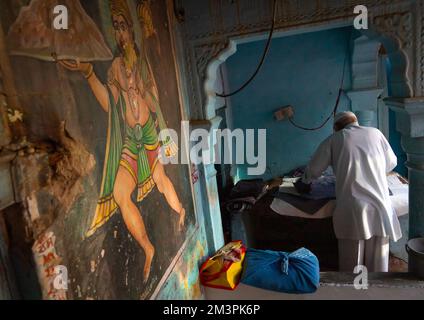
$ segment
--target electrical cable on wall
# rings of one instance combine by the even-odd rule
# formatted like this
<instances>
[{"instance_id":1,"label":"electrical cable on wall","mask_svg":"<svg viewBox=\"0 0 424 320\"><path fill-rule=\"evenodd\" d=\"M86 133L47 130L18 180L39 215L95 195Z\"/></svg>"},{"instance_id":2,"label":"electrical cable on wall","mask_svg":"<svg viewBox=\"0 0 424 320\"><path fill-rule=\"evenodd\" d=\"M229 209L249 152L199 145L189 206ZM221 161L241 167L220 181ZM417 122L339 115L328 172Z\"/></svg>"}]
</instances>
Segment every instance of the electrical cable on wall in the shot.
<instances>
[{"instance_id":1,"label":"electrical cable on wall","mask_svg":"<svg viewBox=\"0 0 424 320\"><path fill-rule=\"evenodd\" d=\"M345 75L347 61L348 55L348 51L347 51L344 62L342 76L341 83L335 105L332 111L332 112L327 118L324 123L317 127L313 128L309 128L296 124L292 118L289 118L290 123L297 128L308 131L316 131L324 127L330 120L330 119L336 115L339 105L341 96L343 92L343 90Z\"/></svg>"},{"instance_id":2,"label":"electrical cable on wall","mask_svg":"<svg viewBox=\"0 0 424 320\"><path fill-rule=\"evenodd\" d=\"M240 92L248 86L253 80L259 72L262 66L269 51L270 46L275 27L276 15L277 0L274 0L273 9L273 16L271 28L267 42L260 62L252 76L238 89L232 92L227 94L223 93L222 94L216 93L217 96L220 97L224 98L232 96Z\"/></svg>"}]
</instances>

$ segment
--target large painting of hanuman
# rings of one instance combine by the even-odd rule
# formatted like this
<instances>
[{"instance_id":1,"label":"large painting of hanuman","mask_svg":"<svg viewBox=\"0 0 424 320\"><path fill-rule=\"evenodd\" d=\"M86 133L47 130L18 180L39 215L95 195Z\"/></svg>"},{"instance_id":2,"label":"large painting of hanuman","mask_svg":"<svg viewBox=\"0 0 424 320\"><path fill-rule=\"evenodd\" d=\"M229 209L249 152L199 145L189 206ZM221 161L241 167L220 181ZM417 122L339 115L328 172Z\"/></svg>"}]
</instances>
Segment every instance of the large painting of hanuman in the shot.
<instances>
[{"instance_id":1,"label":"large painting of hanuman","mask_svg":"<svg viewBox=\"0 0 424 320\"><path fill-rule=\"evenodd\" d=\"M108 113L109 119L106 150L101 190L95 214L87 235L91 236L108 221L111 216L119 209L128 230L144 251L146 256L143 273L145 283L149 278L152 261L155 255L155 248L149 238L138 204L156 187L163 196L178 219L179 232L183 232L185 223L185 210L171 181L168 177L160 160L160 156L174 156L176 147L170 136L166 134L166 125L161 110L158 89L144 49L138 47L135 40L134 23L126 0L109 0L115 38L119 53L114 59L109 69L107 83L103 83L96 74L91 63L74 60L58 60L59 63L69 70L81 72L103 110ZM136 200L132 200L133 191L137 192ZM164 138L159 139L159 134L165 132Z\"/></svg>"}]
</instances>

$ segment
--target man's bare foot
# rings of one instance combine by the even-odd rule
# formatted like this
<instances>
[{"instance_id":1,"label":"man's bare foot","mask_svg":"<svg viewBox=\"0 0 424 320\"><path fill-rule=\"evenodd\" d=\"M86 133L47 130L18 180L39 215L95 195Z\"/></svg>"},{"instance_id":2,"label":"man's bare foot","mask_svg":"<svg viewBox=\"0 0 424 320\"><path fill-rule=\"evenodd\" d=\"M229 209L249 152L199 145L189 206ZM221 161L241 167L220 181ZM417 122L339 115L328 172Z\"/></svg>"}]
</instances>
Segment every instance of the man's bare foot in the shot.
<instances>
[{"instance_id":1,"label":"man's bare foot","mask_svg":"<svg viewBox=\"0 0 424 320\"><path fill-rule=\"evenodd\" d=\"M155 250L153 246L150 249L145 251L145 255L146 255L144 268L143 275L143 281L145 284L148 280L150 275L152 261L155 253Z\"/></svg>"},{"instance_id":2,"label":"man's bare foot","mask_svg":"<svg viewBox=\"0 0 424 320\"><path fill-rule=\"evenodd\" d=\"M180 233L183 229L185 224L185 210L183 207L179 214L180 216L179 221L178 230Z\"/></svg>"}]
</instances>

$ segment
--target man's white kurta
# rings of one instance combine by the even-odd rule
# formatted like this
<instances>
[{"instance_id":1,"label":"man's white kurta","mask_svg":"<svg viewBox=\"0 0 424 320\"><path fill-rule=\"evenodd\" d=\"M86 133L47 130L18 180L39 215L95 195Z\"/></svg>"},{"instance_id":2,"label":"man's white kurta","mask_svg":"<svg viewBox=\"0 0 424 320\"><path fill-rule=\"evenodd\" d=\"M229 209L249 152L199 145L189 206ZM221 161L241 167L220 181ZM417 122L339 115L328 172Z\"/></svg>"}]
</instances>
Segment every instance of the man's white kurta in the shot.
<instances>
[{"instance_id":1,"label":"man's white kurta","mask_svg":"<svg viewBox=\"0 0 424 320\"><path fill-rule=\"evenodd\" d=\"M402 236L399 221L395 212L392 207L388 188L387 173L391 172L397 165L397 158L385 137L378 129L359 126L355 124L349 126L326 139L318 148L306 170L303 180L307 183L319 177L326 168L331 165L336 176L336 191L337 203L333 218L334 229L338 239L367 240L374 236L384 237L388 236L395 241L399 240Z\"/></svg>"}]
</instances>

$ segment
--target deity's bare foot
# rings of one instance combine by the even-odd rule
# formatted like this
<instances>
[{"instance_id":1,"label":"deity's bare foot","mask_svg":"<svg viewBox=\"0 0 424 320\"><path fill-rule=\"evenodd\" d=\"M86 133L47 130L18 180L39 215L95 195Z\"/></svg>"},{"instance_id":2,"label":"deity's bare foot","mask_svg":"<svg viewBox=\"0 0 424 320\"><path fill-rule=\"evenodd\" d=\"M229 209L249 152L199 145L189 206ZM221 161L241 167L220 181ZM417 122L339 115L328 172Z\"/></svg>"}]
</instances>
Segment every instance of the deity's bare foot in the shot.
<instances>
[{"instance_id":1,"label":"deity's bare foot","mask_svg":"<svg viewBox=\"0 0 424 320\"><path fill-rule=\"evenodd\" d=\"M183 207L182 210L180 212L179 225L178 230L180 233L183 229L185 224L185 214L186 216L185 210Z\"/></svg>"},{"instance_id":2,"label":"deity's bare foot","mask_svg":"<svg viewBox=\"0 0 424 320\"><path fill-rule=\"evenodd\" d=\"M144 267L143 276L143 281L145 284L148 280L150 275L152 261L155 253L155 250L153 246L147 250L145 250L145 255L146 255Z\"/></svg>"}]
</instances>

